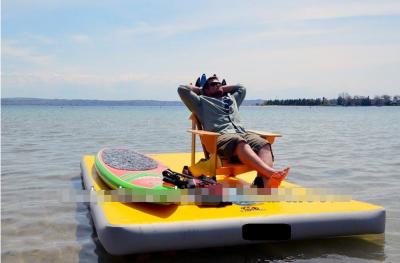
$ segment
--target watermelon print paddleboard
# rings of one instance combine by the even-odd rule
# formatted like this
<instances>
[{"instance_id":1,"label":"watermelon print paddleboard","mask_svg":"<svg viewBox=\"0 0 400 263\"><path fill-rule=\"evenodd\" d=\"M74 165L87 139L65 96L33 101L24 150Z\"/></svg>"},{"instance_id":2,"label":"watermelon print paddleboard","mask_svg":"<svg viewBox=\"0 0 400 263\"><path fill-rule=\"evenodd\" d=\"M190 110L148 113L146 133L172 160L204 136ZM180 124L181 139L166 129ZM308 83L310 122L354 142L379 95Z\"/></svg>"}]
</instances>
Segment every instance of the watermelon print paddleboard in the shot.
<instances>
[{"instance_id":1,"label":"watermelon print paddleboard","mask_svg":"<svg viewBox=\"0 0 400 263\"><path fill-rule=\"evenodd\" d=\"M113 189L122 188L137 190L145 189L160 190L166 189L163 185L163 180L162 171L168 168L156 160L137 152L127 149L116 149L106 148L101 150L100 150L95 159L95 167L97 172L100 177L107 185Z\"/></svg>"}]
</instances>

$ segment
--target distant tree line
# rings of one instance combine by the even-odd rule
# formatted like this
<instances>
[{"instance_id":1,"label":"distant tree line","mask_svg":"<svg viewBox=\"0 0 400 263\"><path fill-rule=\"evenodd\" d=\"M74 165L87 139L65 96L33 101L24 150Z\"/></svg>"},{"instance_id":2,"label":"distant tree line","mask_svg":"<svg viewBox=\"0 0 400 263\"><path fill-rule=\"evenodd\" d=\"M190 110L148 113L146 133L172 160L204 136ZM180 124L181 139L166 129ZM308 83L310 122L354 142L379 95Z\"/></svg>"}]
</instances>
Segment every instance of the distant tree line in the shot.
<instances>
[{"instance_id":1,"label":"distant tree line","mask_svg":"<svg viewBox=\"0 0 400 263\"><path fill-rule=\"evenodd\" d=\"M257 104L261 106L272 105L284 105L305 106L400 106L400 95L396 95L392 97L388 95L376 96L373 98L362 96L357 95L352 97L347 93L342 93L335 99L320 98L312 99L301 98L297 99L289 99L277 100L279 99L271 100L265 100L264 102Z\"/></svg>"}]
</instances>

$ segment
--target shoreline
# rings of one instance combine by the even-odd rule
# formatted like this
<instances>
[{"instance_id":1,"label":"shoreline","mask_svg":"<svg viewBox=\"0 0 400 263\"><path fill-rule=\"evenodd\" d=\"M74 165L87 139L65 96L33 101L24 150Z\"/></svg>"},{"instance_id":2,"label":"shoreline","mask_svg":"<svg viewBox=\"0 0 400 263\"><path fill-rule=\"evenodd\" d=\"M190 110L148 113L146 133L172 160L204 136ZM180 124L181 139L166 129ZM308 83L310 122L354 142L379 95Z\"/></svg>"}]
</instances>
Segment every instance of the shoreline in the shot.
<instances>
[{"instance_id":1,"label":"shoreline","mask_svg":"<svg viewBox=\"0 0 400 263\"><path fill-rule=\"evenodd\" d=\"M142 107L140 106L149 107L165 107L178 106L182 107L185 105L180 101L142 100L99 100L77 99L53 99L31 98L1 98L1 106L54 106L58 107L71 106L79 106L90 107L97 106L122 107L131 106ZM296 103L301 100L277 100L273 102L269 100L253 99L245 100L241 106L250 107L281 106L288 106L313 107L317 106L330 107L368 107L373 106L377 107L388 106L390 107L395 106L400 106L400 101L394 100L396 101L362 104L352 102L344 103L335 103L333 98L330 103L323 103L325 104L317 103L314 99L308 101L311 103Z\"/></svg>"}]
</instances>

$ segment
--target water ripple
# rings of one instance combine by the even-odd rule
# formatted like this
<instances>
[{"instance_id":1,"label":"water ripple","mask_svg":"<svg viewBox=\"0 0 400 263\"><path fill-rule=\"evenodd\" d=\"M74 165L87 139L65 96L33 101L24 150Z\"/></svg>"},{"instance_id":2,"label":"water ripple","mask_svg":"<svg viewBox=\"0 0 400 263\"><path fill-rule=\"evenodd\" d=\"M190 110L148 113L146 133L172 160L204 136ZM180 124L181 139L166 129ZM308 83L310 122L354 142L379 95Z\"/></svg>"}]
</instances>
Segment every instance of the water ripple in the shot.
<instances>
[{"instance_id":1,"label":"water ripple","mask_svg":"<svg viewBox=\"0 0 400 263\"><path fill-rule=\"evenodd\" d=\"M352 194L355 198L382 205L387 208L387 227L385 240L357 238L266 244L253 246L161 253L120 257L114 257L105 252L98 240L87 205L80 203L64 203L47 191L76 190L82 188L79 163L84 154L93 154L105 147L126 147L145 153L174 152L188 152L190 145L188 111L182 107L2 107L2 241L2 259L6 262L125 262L142 261L163 262L167 259L176 262L198 261L241 262L285 262L296 261L319 262L342 261L396 261L400 244L400 212L397 197L400 190L400 140L400 107L341 108L335 107L242 107L242 118L248 127L260 130L280 132L284 137L278 139L274 147L277 168L290 165L292 169L289 179L293 182L310 187L330 188Z\"/></svg>"}]
</instances>

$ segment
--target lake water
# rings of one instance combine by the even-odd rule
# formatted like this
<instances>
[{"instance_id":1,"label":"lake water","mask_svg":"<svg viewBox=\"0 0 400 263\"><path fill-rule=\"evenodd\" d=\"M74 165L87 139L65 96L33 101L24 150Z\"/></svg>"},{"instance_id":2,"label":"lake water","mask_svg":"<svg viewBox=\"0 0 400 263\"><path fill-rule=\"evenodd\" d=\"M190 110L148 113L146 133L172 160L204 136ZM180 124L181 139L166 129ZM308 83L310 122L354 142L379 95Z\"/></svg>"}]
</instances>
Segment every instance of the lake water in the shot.
<instances>
[{"instance_id":1,"label":"lake water","mask_svg":"<svg viewBox=\"0 0 400 263\"><path fill-rule=\"evenodd\" d=\"M384 206L387 210L386 235L377 235L242 246L112 257L102 247L97 237L87 204L76 202L62 202L59 193L66 189L73 190L83 189L80 174L80 161L83 155L94 154L100 149L107 146L123 146L145 153L174 152L188 152L190 148L190 136L186 131L190 126L188 119L189 112L183 107L57 107L35 106L3 106L1 116L2 145L1 154L1 221L2 227L1 242L3 262L223 262L400 262L400 211L399 207L400 179L400 107L243 107L240 114L247 128L278 132L284 135L274 146L276 165L282 167L288 165L292 167L288 180L303 186L329 188L352 194L355 199Z\"/></svg>"}]
</instances>

